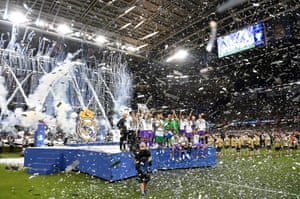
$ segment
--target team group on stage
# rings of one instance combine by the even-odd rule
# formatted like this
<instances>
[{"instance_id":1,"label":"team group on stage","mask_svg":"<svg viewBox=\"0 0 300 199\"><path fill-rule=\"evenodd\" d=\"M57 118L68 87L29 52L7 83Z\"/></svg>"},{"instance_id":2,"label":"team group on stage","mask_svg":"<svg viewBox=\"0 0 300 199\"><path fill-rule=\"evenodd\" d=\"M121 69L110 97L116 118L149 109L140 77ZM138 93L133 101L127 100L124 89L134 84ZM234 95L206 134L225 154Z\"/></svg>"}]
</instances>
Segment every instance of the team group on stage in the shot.
<instances>
[{"instance_id":1,"label":"team group on stage","mask_svg":"<svg viewBox=\"0 0 300 199\"><path fill-rule=\"evenodd\" d=\"M274 131L266 132L257 131L253 132L248 132L242 131L238 133L222 132L223 133L215 132L209 132L208 123L203 117L203 113L197 116L193 115L192 110L188 115L181 112L177 115L175 111L173 111L164 117L163 113L159 112L153 113L155 112L141 110L136 112L132 111L128 113L123 112L121 120L116 124L120 131L120 151L130 150L131 151L137 148L140 142L144 142L148 148L171 148L172 152L171 157L174 161L177 156L179 161L185 158L190 159L192 148L195 148L193 156L197 159L200 157L205 159L204 150L206 146L216 147L217 152L217 156L230 152L233 147L238 155L245 154L253 155L259 153L260 148L265 147L268 153L271 153L273 147L279 155L283 149L286 154L297 150L299 143L299 132L297 131L287 133Z\"/></svg>"},{"instance_id":2,"label":"team group on stage","mask_svg":"<svg viewBox=\"0 0 300 199\"><path fill-rule=\"evenodd\" d=\"M122 117L117 124L121 134L120 141L120 150L122 151L127 150L127 146L131 150L140 142L145 142L148 148L163 148L167 147L172 149L173 159L175 151L180 153L179 158L190 158L191 147L197 148L196 157L204 157L203 150L206 142L207 122L203 119L202 114L199 114L197 119L192 113L186 115L180 112L179 118L174 111L166 116L165 118L162 113L155 113L143 111L135 113L133 110L129 113L123 113Z\"/></svg>"}]
</instances>

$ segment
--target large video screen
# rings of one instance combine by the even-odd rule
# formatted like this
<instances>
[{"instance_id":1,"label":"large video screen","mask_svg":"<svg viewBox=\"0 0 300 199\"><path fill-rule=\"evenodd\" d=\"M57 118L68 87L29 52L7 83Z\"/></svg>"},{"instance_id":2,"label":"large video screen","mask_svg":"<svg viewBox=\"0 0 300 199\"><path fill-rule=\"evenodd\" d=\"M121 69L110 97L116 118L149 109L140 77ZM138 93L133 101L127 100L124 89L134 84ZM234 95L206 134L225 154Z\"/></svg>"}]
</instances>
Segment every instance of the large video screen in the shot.
<instances>
[{"instance_id":1,"label":"large video screen","mask_svg":"<svg viewBox=\"0 0 300 199\"><path fill-rule=\"evenodd\" d=\"M247 27L243 29L225 36L218 37L217 41L218 49L218 56L219 58L227 56L236 53L252 48L259 46L263 46L265 44L265 40L264 29L263 23L260 22L253 25Z\"/></svg>"}]
</instances>

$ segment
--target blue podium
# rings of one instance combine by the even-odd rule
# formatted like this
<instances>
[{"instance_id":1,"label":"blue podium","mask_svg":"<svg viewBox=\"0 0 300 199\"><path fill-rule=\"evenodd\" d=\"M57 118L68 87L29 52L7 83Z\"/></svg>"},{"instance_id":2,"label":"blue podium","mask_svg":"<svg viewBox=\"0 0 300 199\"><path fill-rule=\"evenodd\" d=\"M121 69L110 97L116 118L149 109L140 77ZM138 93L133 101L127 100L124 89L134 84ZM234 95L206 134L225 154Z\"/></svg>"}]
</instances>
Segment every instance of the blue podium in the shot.
<instances>
[{"instance_id":1,"label":"blue podium","mask_svg":"<svg viewBox=\"0 0 300 199\"><path fill-rule=\"evenodd\" d=\"M130 152L114 152L110 151L114 147L118 149L119 145L113 146L109 146L107 150L105 144L101 143L97 144L93 143L92 144L67 146L63 147L37 147L27 148L24 153L24 166L28 168L28 173L32 174L36 173L41 174L49 174L64 171L69 165L74 166L72 169L76 171L80 171L112 182L136 176L136 173L133 154ZM178 157L175 156L175 161L171 157L171 149L167 148L163 149L150 149L153 162L151 170L191 168L200 167L208 167L216 164L216 152L214 147L208 147L204 149L205 158L195 159L195 149L192 149L190 159L186 158L180 161Z\"/></svg>"}]
</instances>

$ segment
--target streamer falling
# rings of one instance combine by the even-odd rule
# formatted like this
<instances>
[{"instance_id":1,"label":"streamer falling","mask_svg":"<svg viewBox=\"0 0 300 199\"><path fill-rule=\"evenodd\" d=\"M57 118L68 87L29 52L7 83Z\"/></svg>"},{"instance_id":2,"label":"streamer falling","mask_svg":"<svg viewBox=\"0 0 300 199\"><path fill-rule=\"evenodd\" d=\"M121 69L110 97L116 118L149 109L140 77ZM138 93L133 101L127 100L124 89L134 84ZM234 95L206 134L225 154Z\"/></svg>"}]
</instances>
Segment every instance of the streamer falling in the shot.
<instances>
[{"instance_id":1,"label":"streamer falling","mask_svg":"<svg viewBox=\"0 0 300 199\"><path fill-rule=\"evenodd\" d=\"M39 120L43 120L52 129L60 128L68 135L76 133L76 124L77 112L81 109L88 108L96 112L101 120L101 124L105 123L106 128L110 128L106 113L112 110L118 112L124 107L128 107L131 100L131 93L132 87L131 76L127 70L127 64L121 54L114 54L112 53L107 56L103 55L102 61L108 70L102 68L92 67L86 62L88 58L82 57L80 61L72 61L83 51L80 49L74 53L69 53L66 49L67 44L51 40L45 37L38 38L38 44L37 48L31 48L31 42L34 41L36 34L32 31L26 29L23 34L21 41L19 40L20 34L19 28L13 25L11 34L1 34L0 47L0 59L1 63L0 68L0 86L1 90L0 96L1 114L7 112L4 123L14 129L13 125L18 124L35 129ZM15 111L6 111L8 106L14 104ZM95 58L96 67L99 62L97 58ZM20 45L20 41L26 44L27 45ZM9 35L9 40L3 39ZM34 56L34 49L38 49ZM8 48L3 49L4 45Z\"/></svg>"},{"instance_id":2,"label":"streamer falling","mask_svg":"<svg viewBox=\"0 0 300 199\"><path fill-rule=\"evenodd\" d=\"M217 23L215 21L211 21L210 24L211 31L210 36L210 38L206 48L207 52L211 52L214 46L215 38L216 40L217 27Z\"/></svg>"},{"instance_id":3,"label":"streamer falling","mask_svg":"<svg viewBox=\"0 0 300 199\"><path fill-rule=\"evenodd\" d=\"M224 3L217 8L217 12L220 13L222 13L234 7L247 1L248 0L228 0L228 1Z\"/></svg>"}]
</instances>

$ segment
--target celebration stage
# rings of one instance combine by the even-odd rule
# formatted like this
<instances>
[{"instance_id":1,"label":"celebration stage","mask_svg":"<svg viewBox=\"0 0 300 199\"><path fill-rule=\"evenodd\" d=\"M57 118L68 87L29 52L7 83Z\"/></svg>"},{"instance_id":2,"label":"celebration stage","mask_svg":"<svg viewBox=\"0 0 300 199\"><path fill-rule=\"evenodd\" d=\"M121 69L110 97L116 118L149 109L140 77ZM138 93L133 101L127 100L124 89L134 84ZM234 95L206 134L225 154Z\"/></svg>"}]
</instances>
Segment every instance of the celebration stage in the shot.
<instances>
[{"instance_id":1,"label":"celebration stage","mask_svg":"<svg viewBox=\"0 0 300 199\"><path fill-rule=\"evenodd\" d=\"M74 170L89 174L111 182L124 179L131 177L136 176L136 172L134 162L134 158L132 152L121 152L117 143L110 144L108 143L90 143L88 144L69 144L68 146L54 147L35 147L27 148L24 153L24 166L28 168L28 173L33 174L50 174L58 172ZM186 158L179 161L179 159L175 154L175 161L171 157L171 149L167 148L161 149L150 149L153 161L151 170L190 168L212 166L216 164L216 157L215 148L211 147L208 147L204 149L205 158L196 159L195 156L196 149L192 149L190 159Z\"/></svg>"}]
</instances>

